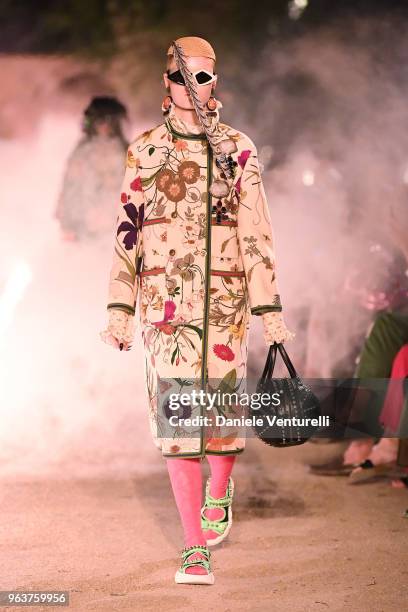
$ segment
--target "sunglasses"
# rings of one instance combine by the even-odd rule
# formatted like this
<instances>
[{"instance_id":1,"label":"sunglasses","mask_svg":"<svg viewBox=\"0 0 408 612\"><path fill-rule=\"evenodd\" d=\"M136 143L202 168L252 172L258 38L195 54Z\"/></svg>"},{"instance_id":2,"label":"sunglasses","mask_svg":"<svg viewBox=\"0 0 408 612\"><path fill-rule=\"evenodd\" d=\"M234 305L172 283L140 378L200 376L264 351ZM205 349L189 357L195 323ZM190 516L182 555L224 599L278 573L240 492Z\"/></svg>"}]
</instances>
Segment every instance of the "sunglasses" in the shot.
<instances>
[{"instance_id":1,"label":"sunglasses","mask_svg":"<svg viewBox=\"0 0 408 612\"><path fill-rule=\"evenodd\" d=\"M212 73L206 70L202 69L192 73L197 85L201 86L203 85L207 85L215 81L216 73ZM185 85L185 81L183 76L180 70L171 73L171 75L167 69L167 75L169 79L173 82L181 85Z\"/></svg>"}]
</instances>

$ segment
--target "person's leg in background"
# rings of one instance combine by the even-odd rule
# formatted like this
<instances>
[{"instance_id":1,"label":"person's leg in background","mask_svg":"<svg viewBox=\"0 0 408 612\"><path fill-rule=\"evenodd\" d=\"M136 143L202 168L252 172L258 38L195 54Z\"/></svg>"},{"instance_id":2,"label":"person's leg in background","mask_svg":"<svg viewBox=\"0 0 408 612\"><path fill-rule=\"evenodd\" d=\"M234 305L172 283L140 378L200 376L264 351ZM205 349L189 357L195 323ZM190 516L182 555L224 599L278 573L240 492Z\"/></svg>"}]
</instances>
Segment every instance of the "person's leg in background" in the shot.
<instances>
[{"instance_id":1,"label":"person's leg in background","mask_svg":"<svg viewBox=\"0 0 408 612\"><path fill-rule=\"evenodd\" d=\"M403 345L408 342L408 314L396 312L383 312L378 315L368 330L364 344L360 354L353 378L367 379L376 378L389 378L394 358ZM374 437L367 437L351 441L344 453L342 459L333 461L328 464L310 466L312 473L326 475L347 475L359 464L368 458L375 441ZM366 389L359 389L356 395L356 401L350 416L358 420L356 413L366 414L369 421L373 422L379 419L381 405L377 402L371 402L371 392Z\"/></svg>"},{"instance_id":2,"label":"person's leg in background","mask_svg":"<svg viewBox=\"0 0 408 612\"><path fill-rule=\"evenodd\" d=\"M210 495L213 497L218 499L224 497L226 494L228 483L230 477L235 463L236 455L218 455L206 454L210 467L211 476L210 479ZM224 516L224 512L222 508L206 508L204 516L210 520L216 521ZM218 537L219 534L211 530L203 530L206 539L212 539Z\"/></svg>"},{"instance_id":3,"label":"person's leg in background","mask_svg":"<svg viewBox=\"0 0 408 612\"><path fill-rule=\"evenodd\" d=\"M399 443L397 459L397 467L402 469L403 476L392 480L392 486L396 488L408 488L408 438L404 437L399 439ZM404 410L405 413L408 409L408 401L405 399ZM405 432L407 429L407 423L402 424ZM405 419L403 415L402 420ZM408 517L408 510L407 515Z\"/></svg>"},{"instance_id":4,"label":"person's leg in background","mask_svg":"<svg viewBox=\"0 0 408 612\"><path fill-rule=\"evenodd\" d=\"M362 378L385 378L389 376L392 368L392 364L395 357L400 348L408 341L408 315L404 315L394 312L385 312L378 314L370 329L363 346L355 372L355 377Z\"/></svg>"},{"instance_id":5,"label":"person's leg in background","mask_svg":"<svg viewBox=\"0 0 408 612\"><path fill-rule=\"evenodd\" d=\"M397 353L408 340L408 316L395 312L384 312L377 316L366 338L355 372L355 377L361 379L384 378L390 377L393 363ZM344 456L345 462L350 463L365 461L371 451L369 439L352 441ZM369 421L379 420L382 405L377 402L366 402L362 409L366 414ZM375 440L371 439L371 448Z\"/></svg>"},{"instance_id":6,"label":"person's leg in background","mask_svg":"<svg viewBox=\"0 0 408 612\"><path fill-rule=\"evenodd\" d=\"M198 458L180 458L174 457L166 460L173 492L183 527L185 547L196 545L202 545L206 546L206 539L201 528L202 486L202 471L201 460ZM207 574L205 568L200 566L186 568L186 572L192 574ZM199 552L191 556L191 560L205 557Z\"/></svg>"},{"instance_id":7,"label":"person's leg in background","mask_svg":"<svg viewBox=\"0 0 408 612\"><path fill-rule=\"evenodd\" d=\"M350 482L360 482L369 478L381 474L390 473L396 465L398 453L398 449L399 441L397 435L404 403L405 381L408 376L408 345L406 342L397 352L392 361L391 372L385 378L390 377L386 394L379 417L379 421L384 427L384 433L379 442L373 446L367 457L350 473ZM353 444L348 450L352 449Z\"/></svg>"},{"instance_id":8,"label":"person's leg in background","mask_svg":"<svg viewBox=\"0 0 408 612\"><path fill-rule=\"evenodd\" d=\"M380 416L380 422L391 432L395 434L398 431L403 407L405 390L404 386L405 380L408 376L408 343L402 346L395 357L392 365L391 380L387 390L386 396Z\"/></svg>"},{"instance_id":9,"label":"person's leg in background","mask_svg":"<svg viewBox=\"0 0 408 612\"><path fill-rule=\"evenodd\" d=\"M404 386L405 380L408 376L408 344L404 344L395 357L393 361L389 384L381 413L379 419L385 428L385 434L378 444L374 446L369 455L368 458L374 465L384 463L391 463L396 462L398 451L399 440L396 436L399 428L404 402Z\"/></svg>"}]
</instances>

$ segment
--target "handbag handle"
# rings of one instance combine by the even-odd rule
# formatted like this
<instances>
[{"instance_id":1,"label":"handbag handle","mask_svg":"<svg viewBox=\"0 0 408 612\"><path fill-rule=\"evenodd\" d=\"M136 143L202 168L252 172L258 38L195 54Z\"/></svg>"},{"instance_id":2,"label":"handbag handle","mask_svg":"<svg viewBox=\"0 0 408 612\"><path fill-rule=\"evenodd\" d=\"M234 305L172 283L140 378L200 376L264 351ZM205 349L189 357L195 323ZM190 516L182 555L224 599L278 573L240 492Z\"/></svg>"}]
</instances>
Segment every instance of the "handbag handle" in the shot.
<instances>
[{"instance_id":1,"label":"handbag handle","mask_svg":"<svg viewBox=\"0 0 408 612\"><path fill-rule=\"evenodd\" d=\"M264 369L261 377L261 381L272 378L276 360L277 351L278 349L284 362L287 368L291 378L297 378L298 375L282 343L276 343L276 342L270 345Z\"/></svg>"}]
</instances>

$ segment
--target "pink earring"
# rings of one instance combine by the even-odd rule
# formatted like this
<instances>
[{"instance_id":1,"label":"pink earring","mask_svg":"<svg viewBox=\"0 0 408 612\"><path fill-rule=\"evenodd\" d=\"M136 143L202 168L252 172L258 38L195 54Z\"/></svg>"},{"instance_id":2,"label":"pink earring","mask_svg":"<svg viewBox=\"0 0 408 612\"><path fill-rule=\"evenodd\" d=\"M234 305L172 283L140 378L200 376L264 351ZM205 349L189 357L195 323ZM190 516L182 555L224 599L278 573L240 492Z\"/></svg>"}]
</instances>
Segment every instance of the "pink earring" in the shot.
<instances>
[{"instance_id":1,"label":"pink earring","mask_svg":"<svg viewBox=\"0 0 408 612\"><path fill-rule=\"evenodd\" d=\"M206 104L207 108L211 111L214 111L217 107L217 101L215 97L213 96L211 96L207 102Z\"/></svg>"},{"instance_id":2,"label":"pink earring","mask_svg":"<svg viewBox=\"0 0 408 612\"><path fill-rule=\"evenodd\" d=\"M167 113L173 101L172 97L170 95L166 95L163 100L162 103L162 111Z\"/></svg>"}]
</instances>

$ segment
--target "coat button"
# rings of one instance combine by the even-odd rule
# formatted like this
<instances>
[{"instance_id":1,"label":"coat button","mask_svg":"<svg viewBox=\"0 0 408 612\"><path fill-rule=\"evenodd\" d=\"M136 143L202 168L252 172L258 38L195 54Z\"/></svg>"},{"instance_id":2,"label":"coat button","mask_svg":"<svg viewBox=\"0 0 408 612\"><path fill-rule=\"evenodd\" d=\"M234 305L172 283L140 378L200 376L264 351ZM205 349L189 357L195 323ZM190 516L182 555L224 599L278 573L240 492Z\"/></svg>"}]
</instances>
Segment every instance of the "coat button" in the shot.
<instances>
[{"instance_id":1,"label":"coat button","mask_svg":"<svg viewBox=\"0 0 408 612\"><path fill-rule=\"evenodd\" d=\"M175 249L170 249L169 252L170 255L175 255L176 252Z\"/></svg>"}]
</instances>

